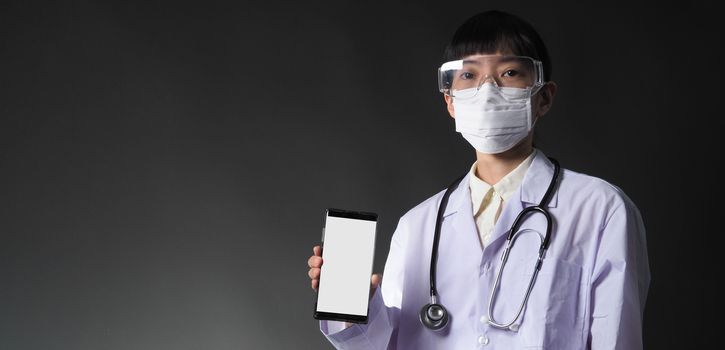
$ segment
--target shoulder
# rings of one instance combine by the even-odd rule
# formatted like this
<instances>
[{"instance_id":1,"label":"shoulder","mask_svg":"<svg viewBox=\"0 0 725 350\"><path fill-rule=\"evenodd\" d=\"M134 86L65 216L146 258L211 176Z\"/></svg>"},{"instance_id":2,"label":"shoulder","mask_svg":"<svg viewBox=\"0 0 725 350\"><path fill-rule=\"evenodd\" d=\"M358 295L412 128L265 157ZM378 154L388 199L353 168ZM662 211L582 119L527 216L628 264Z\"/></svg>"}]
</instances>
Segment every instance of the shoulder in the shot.
<instances>
[{"instance_id":1,"label":"shoulder","mask_svg":"<svg viewBox=\"0 0 725 350\"><path fill-rule=\"evenodd\" d=\"M417 222L421 221L421 219L431 215L435 216L437 213L439 205L446 190L444 189L427 198L420 203L409 209L400 219L401 222Z\"/></svg>"},{"instance_id":2,"label":"shoulder","mask_svg":"<svg viewBox=\"0 0 725 350\"><path fill-rule=\"evenodd\" d=\"M567 169L563 169L562 180L560 187L560 190L565 191L575 191L587 196L593 196L596 198L603 198L616 199L624 196L624 192L617 186L601 178Z\"/></svg>"},{"instance_id":3,"label":"shoulder","mask_svg":"<svg viewBox=\"0 0 725 350\"><path fill-rule=\"evenodd\" d=\"M436 218L439 206L446 190L447 189L443 189L429 197L413 207L409 209L400 217L396 231L392 238L401 243L406 242L410 232L419 232L432 225Z\"/></svg>"},{"instance_id":4,"label":"shoulder","mask_svg":"<svg viewBox=\"0 0 725 350\"><path fill-rule=\"evenodd\" d=\"M562 179L558 188L560 199L563 205L568 207L575 206L579 207L585 210L589 209L596 212L605 214L605 220L615 212L620 211L638 214L638 209L631 199L620 187L601 178L574 171L573 170L563 169Z\"/></svg>"}]
</instances>

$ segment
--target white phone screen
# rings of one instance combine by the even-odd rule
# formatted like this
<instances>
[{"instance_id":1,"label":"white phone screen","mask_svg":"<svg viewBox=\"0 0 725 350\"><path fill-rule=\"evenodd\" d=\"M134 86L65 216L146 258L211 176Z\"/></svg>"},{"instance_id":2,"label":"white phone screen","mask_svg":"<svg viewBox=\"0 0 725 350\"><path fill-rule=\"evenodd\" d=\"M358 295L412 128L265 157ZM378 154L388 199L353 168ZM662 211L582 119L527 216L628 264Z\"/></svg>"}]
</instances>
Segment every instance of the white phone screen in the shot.
<instances>
[{"instance_id":1,"label":"white phone screen","mask_svg":"<svg viewBox=\"0 0 725 350\"><path fill-rule=\"evenodd\" d=\"M328 211L326 219L322 256L323 260L318 291L316 312L341 315L367 316L370 286L370 280L373 266L376 230L376 218L367 220L347 217L338 217Z\"/></svg>"}]
</instances>

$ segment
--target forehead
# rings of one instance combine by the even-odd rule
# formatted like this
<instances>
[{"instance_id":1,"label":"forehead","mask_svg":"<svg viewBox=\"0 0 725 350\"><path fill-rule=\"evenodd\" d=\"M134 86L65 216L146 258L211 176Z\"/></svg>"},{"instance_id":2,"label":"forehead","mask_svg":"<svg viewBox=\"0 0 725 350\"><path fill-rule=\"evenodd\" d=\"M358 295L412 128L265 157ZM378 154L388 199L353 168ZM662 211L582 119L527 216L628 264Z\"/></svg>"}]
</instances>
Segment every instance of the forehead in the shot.
<instances>
[{"instance_id":1,"label":"forehead","mask_svg":"<svg viewBox=\"0 0 725 350\"><path fill-rule=\"evenodd\" d=\"M464 56L460 59L464 60L484 57L497 56L519 56L510 50L506 49L498 49L494 52L479 52Z\"/></svg>"},{"instance_id":2,"label":"forehead","mask_svg":"<svg viewBox=\"0 0 725 350\"><path fill-rule=\"evenodd\" d=\"M469 55L456 62L460 62L464 65L485 66L489 65L512 64L522 64L522 57L518 56L502 55L482 55L479 54L475 55Z\"/></svg>"},{"instance_id":3,"label":"forehead","mask_svg":"<svg viewBox=\"0 0 725 350\"><path fill-rule=\"evenodd\" d=\"M478 53L462 57L461 60L467 61L470 60L478 60L482 59L484 60L487 58L500 58L508 56L517 56L513 54L513 53L501 51L497 51L494 53Z\"/></svg>"}]
</instances>

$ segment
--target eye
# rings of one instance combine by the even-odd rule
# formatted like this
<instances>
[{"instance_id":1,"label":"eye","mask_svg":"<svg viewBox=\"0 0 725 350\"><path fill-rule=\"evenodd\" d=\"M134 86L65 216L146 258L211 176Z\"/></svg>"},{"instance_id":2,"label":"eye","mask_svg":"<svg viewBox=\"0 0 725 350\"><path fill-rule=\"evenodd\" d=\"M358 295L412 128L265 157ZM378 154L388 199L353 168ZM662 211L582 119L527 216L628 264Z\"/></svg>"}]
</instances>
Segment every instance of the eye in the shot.
<instances>
[{"instance_id":1,"label":"eye","mask_svg":"<svg viewBox=\"0 0 725 350\"><path fill-rule=\"evenodd\" d=\"M463 72L460 74L460 78L464 80L467 80L474 79L475 75L474 73L468 72Z\"/></svg>"},{"instance_id":2,"label":"eye","mask_svg":"<svg viewBox=\"0 0 725 350\"><path fill-rule=\"evenodd\" d=\"M518 71L514 70L509 70L502 74L506 77L515 77L521 74Z\"/></svg>"}]
</instances>

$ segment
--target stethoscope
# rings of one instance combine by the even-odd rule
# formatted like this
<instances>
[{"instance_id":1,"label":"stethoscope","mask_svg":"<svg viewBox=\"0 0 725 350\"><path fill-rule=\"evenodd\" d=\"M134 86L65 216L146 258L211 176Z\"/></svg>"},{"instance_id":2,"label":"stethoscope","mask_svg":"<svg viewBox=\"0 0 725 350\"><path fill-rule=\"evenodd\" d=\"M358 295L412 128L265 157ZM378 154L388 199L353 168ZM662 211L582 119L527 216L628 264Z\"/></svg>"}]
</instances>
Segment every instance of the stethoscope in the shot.
<instances>
[{"instance_id":1,"label":"stethoscope","mask_svg":"<svg viewBox=\"0 0 725 350\"><path fill-rule=\"evenodd\" d=\"M561 167L556 159L548 158L554 164L554 173L547 190L539 204L525 208L518 215L514 221L508 233L505 249L504 249L494 284L489 297L488 316L487 323L496 328L516 331L519 326L514 324L519 319L528 300L541 266L551 238L552 218L545 206L550 200L559 177ZM537 261L525 295L514 318L509 322L497 322L493 316L493 306L497 295L502 273L514 243L518 230L526 217L537 212L543 214L546 220L546 235L541 240ZM436 220L432 250L430 270L430 303L425 305L420 312L420 320L423 325L432 330L439 330L445 327L449 320L449 313L442 305L437 302L436 275L436 267L442 219L450 194L466 175L464 174L448 187L440 203Z\"/></svg>"}]
</instances>

